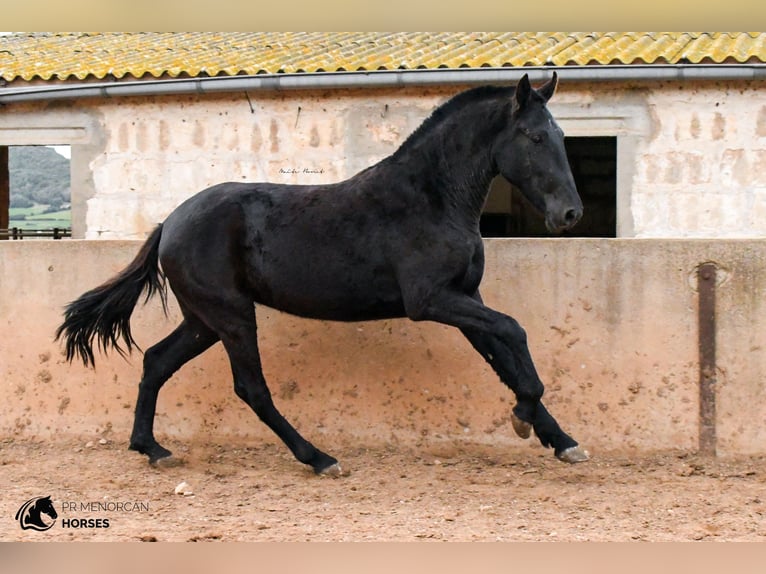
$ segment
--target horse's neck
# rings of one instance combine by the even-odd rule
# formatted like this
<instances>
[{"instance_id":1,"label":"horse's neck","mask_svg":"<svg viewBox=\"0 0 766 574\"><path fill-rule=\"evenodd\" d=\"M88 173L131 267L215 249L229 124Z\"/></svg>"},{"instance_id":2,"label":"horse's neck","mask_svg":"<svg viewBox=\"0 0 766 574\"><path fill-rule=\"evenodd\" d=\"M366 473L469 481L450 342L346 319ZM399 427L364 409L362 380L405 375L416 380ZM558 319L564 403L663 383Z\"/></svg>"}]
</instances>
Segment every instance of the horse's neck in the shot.
<instances>
[{"instance_id":1,"label":"horse's neck","mask_svg":"<svg viewBox=\"0 0 766 574\"><path fill-rule=\"evenodd\" d=\"M433 191L438 191L444 199L444 204L453 209L462 217L466 217L472 223L477 223L489 192L489 186L496 173L491 157L489 140L473 145L473 142L464 142L462 153L455 146L443 146L439 148L436 155L424 160L421 167L424 173L424 178Z\"/></svg>"},{"instance_id":2,"label":"horse's neck","mask_svg":"<svg viewBox=\"0 0 766 574\"><path fill-rule=\"evenodd\" d=\"M493 167L488 150L484 157L480 158L475 158L472 167L463 172L463 181L454 181L454 186L449 193L460 198L465 205L472 219L477 223L483 210L489 191L491 182L496 174Z\"/></svg>"},{"instance_id":3,"label":"horse's neck","mask_svg":"<svg viewBox=\"0 0 766 574\"><path fill-rule=\"evenodd\" d=\"M438 184L438 191L443 194L447 204L455 206L461 214L468 215L470 219L478 221L489 191L490 182L497 173L491 157L491 147L499 131L495 124L494 118L495 114L481 114L474 112L469 120L446 122L438 126L429 133L423 135L408 155L408 161L425 175L425 179L434 184Z\"/></svg>"}]
</instances>

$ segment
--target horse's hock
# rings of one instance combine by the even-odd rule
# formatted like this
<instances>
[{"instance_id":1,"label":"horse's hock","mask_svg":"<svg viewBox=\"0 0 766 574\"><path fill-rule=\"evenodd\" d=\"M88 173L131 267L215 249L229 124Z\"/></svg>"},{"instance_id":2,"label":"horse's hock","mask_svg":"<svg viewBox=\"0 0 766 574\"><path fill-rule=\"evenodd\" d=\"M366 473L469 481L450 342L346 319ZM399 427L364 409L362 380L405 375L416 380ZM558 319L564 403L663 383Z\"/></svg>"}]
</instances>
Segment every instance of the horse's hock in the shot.
<instances>
[{"instance_id":1,"label":"horse's hock","mask_svg":"<svg viewBox=\"0 0 766 574\"><path fill-rule=\"evenodd\" d=\"M606 450L702 450L723 455L766 453L766 366L765 267L766 240L664 240L517 239L487 241L487 267L481 291L488 304L517 318L527 332L530 348L546 387L545 404L593 455ZM520 443L510 424L513 396L458 332L439 325L398 320L363 323L330 323L300 319L259 307L259 338L266 376L279 409L319 446L332 450L333 441L356 436L362 443L466 441L500 444ZM122 269L135 256L139 241L70 241L66 242L3 242L0 246L0 308L4 337L0 366L6 399L0 406L0 431L4 437L105 436L128 444L141 363L138 352L127 363L116 354L98 358L96 370L67 364L53 335L65 304ZM166 386L159 398L156 434L195 441L275 439L233 392L228 362L219 345L184 367ZM157 301L136 310L132 330L143 349L171 331L180 320L175 305L166 320ZM713 298L706 294L700 271L702 264L714 264ZM713 357L702 347L713 338Z\"/></svg>"}]
</instances>

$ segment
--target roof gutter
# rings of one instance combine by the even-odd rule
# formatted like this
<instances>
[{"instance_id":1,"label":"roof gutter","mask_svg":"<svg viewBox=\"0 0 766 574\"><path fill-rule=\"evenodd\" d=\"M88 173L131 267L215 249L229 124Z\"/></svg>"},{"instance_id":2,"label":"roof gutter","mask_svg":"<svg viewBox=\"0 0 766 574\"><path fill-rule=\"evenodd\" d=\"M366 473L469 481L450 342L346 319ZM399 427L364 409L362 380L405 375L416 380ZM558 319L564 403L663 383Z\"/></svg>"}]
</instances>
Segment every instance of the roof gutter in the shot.
<instances>
[{"instance_id":1,"label":"roof gutter","mask_svg":"<svg viewBox=\"0 0 766 574\"><path fill-rule=\"evenodd\" d=\"M515 83L526 73L533 82L547 80L554 69L562 82L627 82L704 80L711 81L749 81L766 79L766 63L751 64L626 65L522 67L518 68L484 68L333 72L214 77L181 79L145 80L126 82L119 81L11 89L0 89L0 104L68 99L161 95L198 94L251 91L282 91L308 89L348 89L446 85L461 85L503 83Z\"/></svg>"}]
</instances>

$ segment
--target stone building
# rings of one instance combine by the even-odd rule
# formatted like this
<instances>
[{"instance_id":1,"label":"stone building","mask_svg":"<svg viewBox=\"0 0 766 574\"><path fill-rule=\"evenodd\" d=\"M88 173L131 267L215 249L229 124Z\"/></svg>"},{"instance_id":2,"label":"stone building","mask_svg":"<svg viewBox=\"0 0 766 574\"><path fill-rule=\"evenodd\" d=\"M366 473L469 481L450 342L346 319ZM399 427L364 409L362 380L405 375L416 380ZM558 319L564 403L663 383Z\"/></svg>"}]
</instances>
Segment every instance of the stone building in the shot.
<instances>
[{"instance_id":1,"label":"stone building","mask_svg":"<svg viewBox=\"0 0 766 574\"><path fill-rule=\"evenodd\" d=\"M607 237L759 237L766 234L766 33L272 33L213 33L17 34L0 37L0 150L19 145L66 145L70 147L74 238L141 238L185 198L207 186L224 181L321 183L341 180L392 153L437 105L461 90L477 84L513 84L526 72L534 84L547 80L555 69L561 80L550 108L567 135L570 158L587 211L573 235ZM531 236L544 234L537 219L504 181L496 180L486 208L482 227L486 236Z\"/></svg>"}]
</instances>

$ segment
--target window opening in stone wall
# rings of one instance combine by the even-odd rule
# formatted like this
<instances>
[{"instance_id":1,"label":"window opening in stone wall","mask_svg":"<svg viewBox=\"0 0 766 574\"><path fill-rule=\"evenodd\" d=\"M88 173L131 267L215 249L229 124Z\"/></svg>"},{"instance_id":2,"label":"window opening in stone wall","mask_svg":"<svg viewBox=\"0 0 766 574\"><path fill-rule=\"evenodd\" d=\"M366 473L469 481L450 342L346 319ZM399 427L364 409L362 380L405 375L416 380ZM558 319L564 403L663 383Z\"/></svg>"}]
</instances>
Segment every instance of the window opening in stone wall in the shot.
<instances>
[{"instance_id":1,"label":"window opening in stone wall","mask_svg":"<svg viewBox=\"0 0 766 574\"><path fill-rule=\"evenodd\" d=\"M564 141L577 188L583 202L584 212L582 219L574 228L560 235L570 237L616 237L616 175L617 137L567 137ZM513 186L499 175L493 180L480 223L482 236L487 237L547 237L551 235L546 228L542 217Z\"/></svg>"},{"instance_id":2,"label":"window opening in stone wall","mask_svg":"<svg viewBox=\"0 0 766 574\"><path fill-rule=\"evenodd\" d=\"M30 146L0 146L0 209L6 217L0 220L0 237L14 239L71 237L71 171L70 167L71 149L69 145L34 145Z\"/></svg>"}]
</instances>

